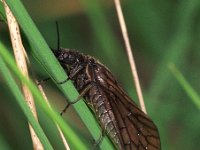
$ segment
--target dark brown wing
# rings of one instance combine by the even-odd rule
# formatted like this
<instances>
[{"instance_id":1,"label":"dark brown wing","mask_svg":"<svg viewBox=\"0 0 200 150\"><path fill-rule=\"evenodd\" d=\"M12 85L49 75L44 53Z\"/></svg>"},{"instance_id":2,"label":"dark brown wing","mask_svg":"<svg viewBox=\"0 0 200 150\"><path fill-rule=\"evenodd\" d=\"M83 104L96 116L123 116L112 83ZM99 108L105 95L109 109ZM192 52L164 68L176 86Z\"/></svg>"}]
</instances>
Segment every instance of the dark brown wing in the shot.
<instances>
[{"instance_id":1,"label":"dark brown wing","mask_svg":"<svg viewBox=\"0 0 200 150\"><path fill-rule=\"evenodd\" d=\"M125 149L129 149L131 150L138 149L159 150L160 148L160 144L159 137L157 129L155 125L146 114L145 114L133 103L128 101L122 97L119 93L119 91L112 91L113 97L109 96L109 100L118 126L125 146ZM111 91L110 90L107 94L111 93Z\"/></svg>"},{"instance_id":2,"label":"dark brown wing","mask_svg":"<svg viewBox=\"0 0 200 150\"><path fill-rule=\"evenodd\" d=\"M160 140L157 128L150 118L143 112L139 109L137 105L132 101L118 84L112 75L107 69L103 68L102 68L98 70L97 75L99 81L102 88L106 94L118 126L120 133L122 141L126 150L159 150L161 149L160 144Z\"/></svg>"}]
</instances>

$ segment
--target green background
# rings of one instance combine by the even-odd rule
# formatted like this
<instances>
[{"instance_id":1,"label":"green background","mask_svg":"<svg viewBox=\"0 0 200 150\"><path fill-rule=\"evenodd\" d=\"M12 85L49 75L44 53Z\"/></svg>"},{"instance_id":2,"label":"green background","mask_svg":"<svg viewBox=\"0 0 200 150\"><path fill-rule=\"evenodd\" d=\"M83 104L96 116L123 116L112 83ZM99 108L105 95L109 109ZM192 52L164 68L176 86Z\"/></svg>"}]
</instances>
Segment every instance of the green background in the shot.
<instances>
[{"instance_id":1,"label":"green background","mask_svg":"<svg viewBox=\"0 0 200 150\"><path fill-rule=\"evenodd\" d=\"M168 65L173 62L196 91L199 92L200 86L200 71L199 67L200 47L199 41L200 41L200 0L184 0L180 1L170 0L153 0L149 1L141 0L122 0L122 7L134 55L148 113L157 125L160 133L162 148L164 150L179 150L197 149L200 138L200 111L195 105L171 72ZM82 0L78 1L34 0L32 0L22 2L49 46L53 48L57 48L57 35L55 22L58 21L60 33L60 43L61 47L75 49L81 52L95 57L109 68L122 86L134 100L138 103L137 97L134 87L123 41L113 1ZM26 118L17 104L13 99L16 99L11 93L0 74L0 147L2 144L3 149L32 149L31 139L29 133ZM93 140L88 131L71 106L65 114L64 118L68 124L72 127L88 147L92 146ZM40 122L48 138L55 149L64 149L57 133L55 127L42 111L37 107ZM59 112L65 107L66 101L62 94L52 81L48 81L44 86L45 91L53 107ZM31 61L30 69L40 80L49 76L31 54L29 54ZM0 39L12 52L7 24L0 22ZM23 38L27 51L31 51L25 34Z\"/></svg>"}]
</instances>

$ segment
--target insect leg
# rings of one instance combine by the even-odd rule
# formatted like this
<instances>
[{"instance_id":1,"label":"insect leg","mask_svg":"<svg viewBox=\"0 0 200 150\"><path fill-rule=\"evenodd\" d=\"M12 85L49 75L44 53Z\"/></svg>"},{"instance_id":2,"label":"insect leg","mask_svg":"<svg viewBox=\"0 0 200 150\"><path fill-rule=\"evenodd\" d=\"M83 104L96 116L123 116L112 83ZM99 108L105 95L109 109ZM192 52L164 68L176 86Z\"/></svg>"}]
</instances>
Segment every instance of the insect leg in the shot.
<instances>
[{"instance_id":1,"label":"insect leg","mask_svg":"<svg viewBox=\"0 0 200 150\"><path fill-rule=\"evenodd\" d=\"M52 78L48 78L40 80L39 80L37 84L40 85L51 79ZM55 82L58 84L62 84L68 81L69 79L69 77L63 81L59 82Z\"/></svg>"},{"instance_id":2,"label":"insect leg","mask_svg":"<svg viewBox=\"0 0 200 150\"><path fill-rule=\"evenodd\" d=\"M83 66L78 66L74 71L69 74L68 78L63 81L59 82L56 83L58 84L62 84L68 81L69 80L70 80L78 74L83 68Z\"/></svg>"},{"instance_id":3,"label":"insect leg","mask_svg":"<svg viewBox=\"0 0 200 150\"><path fill-rule=\"evenodd\" d=\"M69 80L70 78L68 76L68 78L62 81L58 82L55 83L59 84L63 84Z\"/></svg>"},{"instance_id":4,"label":"insect leg","mask_svg":"<svg viewBox=\"0 0 200 150\"><path fill-rule=\"evenodd\" d=\"M37 82L37 85L41 85L47 81L51 79L52 78L48 78L40 80Z\"/></svg>"},{"instance_id":5,"label":"insect leg","mask_svg":"<svg viewBox=\"0 0 200 150\"><path fill-rule=\"evenodd\" d=\"M73 101L68 103L65 107L60 114L61 115L64 113L71 104L74 104L80 100L81 100L81 99L89 90L92 86L92 84L90 84L85 88L84 89L76 99L76 100Z\"/></svg>"}]
</instances>

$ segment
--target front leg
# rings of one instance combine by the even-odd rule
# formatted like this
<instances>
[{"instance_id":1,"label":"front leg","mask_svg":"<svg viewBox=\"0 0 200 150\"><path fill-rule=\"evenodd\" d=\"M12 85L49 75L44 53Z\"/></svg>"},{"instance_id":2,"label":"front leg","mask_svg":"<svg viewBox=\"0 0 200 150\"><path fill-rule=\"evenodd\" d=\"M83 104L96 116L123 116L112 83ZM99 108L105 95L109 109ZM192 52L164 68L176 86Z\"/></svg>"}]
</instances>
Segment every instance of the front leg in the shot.
<instances>
[{"instance_id":1,"label":"front leg","mask_svg":"<svg viewBox=\"0 0 200 150\"><path fill-rule=\"evenodd\" d=\"M84 68L83 65L79 65L77 64L72 67L69 69L68 70L68 66L65 64L61 64L63 68L67 73L68 74L68 78L63 81L59 82L56 83L59 84L63 84L69 80L73 80L74 77ZM69 70L71 71L68 71Z\"/></svg>"},{"instance_id":2,"label":"front leg","mask_svg":"<svg viewBox=\"0 0 200 150\"><path fill-rule=\"evenodd\" d=\"M66 111L71 104L75 104L76 103L80 100L81 100L81 97L82 99L84 95L89 91L92 86L92 84L90 84L86 87L85 87L78 97L73 101L68 103L65 107L60 114L61 115Z\"/></svg>"}]
</instances>

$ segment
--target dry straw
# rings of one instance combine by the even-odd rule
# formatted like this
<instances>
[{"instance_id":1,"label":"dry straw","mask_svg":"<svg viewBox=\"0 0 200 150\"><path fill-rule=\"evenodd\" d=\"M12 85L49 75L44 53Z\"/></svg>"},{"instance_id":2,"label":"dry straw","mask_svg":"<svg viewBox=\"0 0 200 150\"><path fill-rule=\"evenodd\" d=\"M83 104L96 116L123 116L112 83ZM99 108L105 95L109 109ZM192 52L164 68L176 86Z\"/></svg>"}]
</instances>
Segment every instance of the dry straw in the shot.
<instances>
[{"instance_id":1,"label":"dry straw","mask_svg":"<svg viewBox=\"0 0 200 150\"><path fill-rule=\"evenodd\" d=\"M137 71L134 59L132 52L132 51L129 39L127 30L121 7L120 0L114 0L117 13L121 29L123 37L125 44L126 49L128 56L129 61L131 68L132 73L136 90L140 104L142 110L146 113L147 113L146 110L143 97L141 88L138 75L137 72Z\"/></svg>"},{"instance_id":2,"label":"dry straw","mask_svg":"<svg viewBox=\"0 0 200 150\"><path fill-rule=\"evenodd\" d=\"M61 130L59 126L58 125L57 123L56 126L58 130L64 145L66 150L70 150L69 146L64 136L64 135ZM41 85L41 83L40 85L38 81L35 82L38 84L38 87L43 97L46 101L45 101L49 107L50 109L51 107L48 100L46 95L45 94Z\"/></svg>"},{"instance_id":3,"label":"dry straw","mask_svg":"<svg viewBox=\"0 0 200 150\"><path fill-rule=\"evenodd\" d=\"M8 25L10 33L11 40L15 58L17 65L20 70L23 74L25 76L28 78L29 78L28 70L27 66L28 58L25 50L23 46L20 34L20 32L18 24L16 20L5 1L1 1L3 2L7 18ZM38 120L35 106L33 97L27 86L25 84L21 83L21 86L23 94L27 103L27 104L31 110L36 120ZM29 123L29 127L33 145L34 150L42 150L44 149L41 143L30 124ZM56 124L62 140L66 149L66 150L70 150L70 149L64 136L61 130L57 124ZM46 103L48 104L49 108L50 106L41 86L38 86L38 87L46 101Z\"/></svg>"},{"instance_id":4,"label":"dry straw","mask_svg":"<svg viewBox=\"0 0 200 150\"><path fill-rule=\"evenodd\" d=\"M25 76L28 78L29 78L27 65L27 60L28 60L26 52L23 46L20 34L20 32L18 24L16 20L5 1L3 1L4 6L7 18L8 25L13 49L16 62L19 69L23 74ZM22 91L26 101L34 116L36 120L38 120L35 106L34 102L33 97L27 86L23 83L21 83L21 85ZM29 127L33 144L34 149L37 150L43 150L43 147L34 130L33 129L29 123Z\"/></svg>"}]
</instances>

